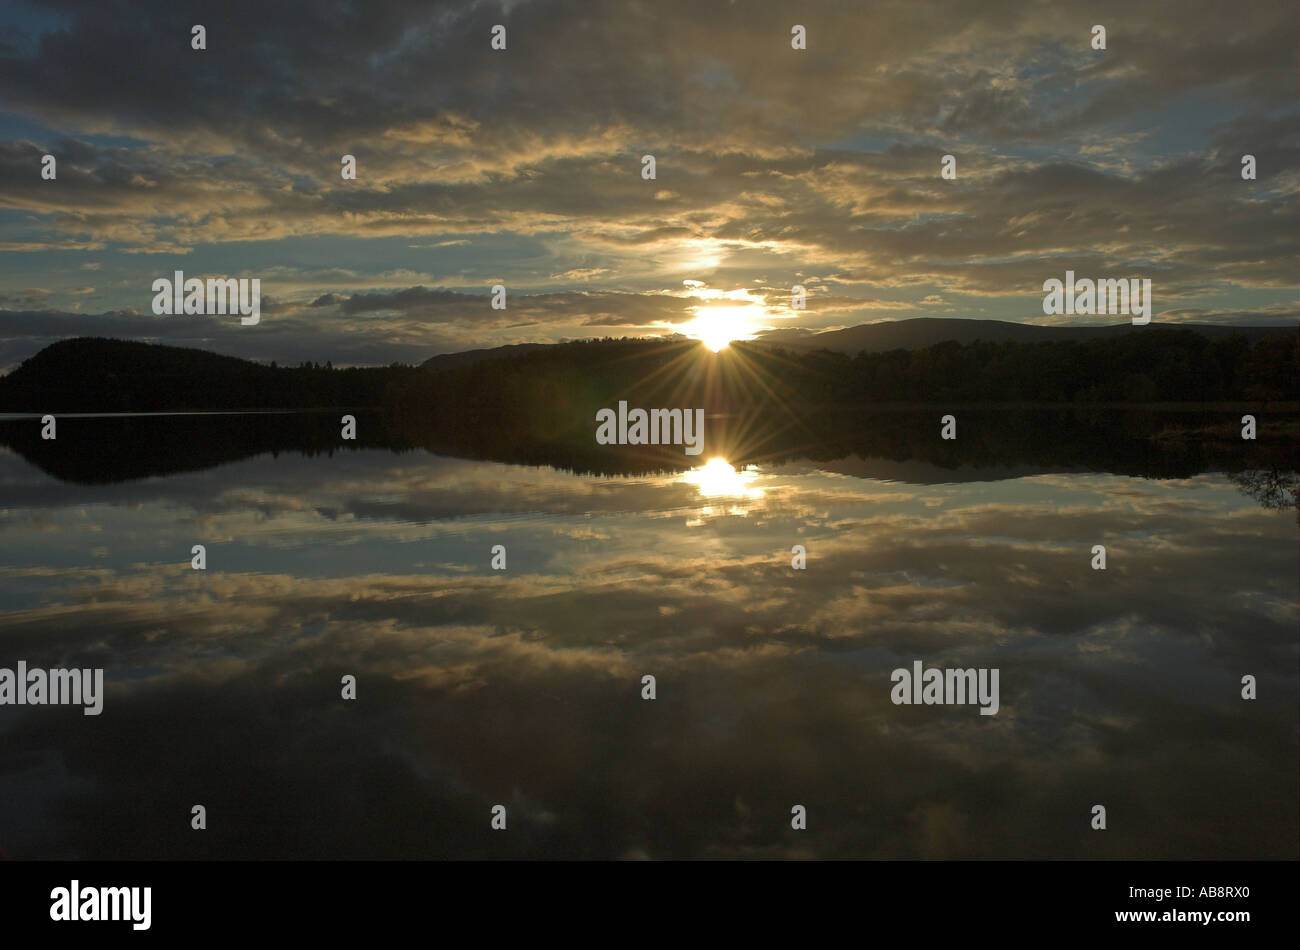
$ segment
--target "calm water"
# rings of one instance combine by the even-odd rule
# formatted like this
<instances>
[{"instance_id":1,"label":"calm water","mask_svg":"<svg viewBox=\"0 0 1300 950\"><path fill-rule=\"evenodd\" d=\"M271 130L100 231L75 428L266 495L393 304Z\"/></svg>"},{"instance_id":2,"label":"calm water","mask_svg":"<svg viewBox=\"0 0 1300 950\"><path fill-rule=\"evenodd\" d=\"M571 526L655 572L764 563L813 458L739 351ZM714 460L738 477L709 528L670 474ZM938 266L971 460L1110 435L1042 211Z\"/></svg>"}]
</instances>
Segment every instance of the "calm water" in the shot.
<instances>
[{"instance_id":1,"label":"calm water","mask_svg":"<svg viewBox=\"0 0 1300 950\"><path fill-rule=\"evenodd\" d=\"M1265 506L1258 476L1210 472L1158 479L1062 466L999 468L858 457L727 467L616 478L376 447L317 456L291 451L244 456L236 445L186 472L64 480L13 448L0 448L0 666L104 667L107 684L103 715L86 718L79 707L0 707L0 847L13 858L402 857L1043 857L1294 858L1298 849L1297 629L1300 624L1296 508ZM894 706L889 672L919 659L929 666L1000 668L1000 713L982 717L976 706ZM162 420L154 452L195 441L182 422ZM508 831L490 830L490 807L507 806ZM191 805L207 807L208 830L190 830ZM1092 544L1107 546L1108 570L1090 569ZM1258 700L1240 698L1242 674L1258 677ZM207 571L190 569L190 548L207 545ZM1107 806L1107 831L1090 829L1092 805ZM790 829L792 805L807 807L808 830ZM791 570L793 544L807 547L807 570ZM340 698L343 675L357 676L357 700ZM642 675L657 677L657 700L641 699ZM507 548L507 571L489 568L495 544Z\"/></svg>"}]
</instances>

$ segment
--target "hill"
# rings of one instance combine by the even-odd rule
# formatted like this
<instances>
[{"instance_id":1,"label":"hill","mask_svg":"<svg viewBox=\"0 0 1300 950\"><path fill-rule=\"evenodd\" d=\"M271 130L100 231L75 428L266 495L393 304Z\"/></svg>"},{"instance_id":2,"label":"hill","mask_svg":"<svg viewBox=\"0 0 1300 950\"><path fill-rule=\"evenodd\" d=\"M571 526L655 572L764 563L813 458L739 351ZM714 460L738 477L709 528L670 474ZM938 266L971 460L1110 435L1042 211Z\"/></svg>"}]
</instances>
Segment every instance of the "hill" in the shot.
<instances>
[{"instance_id":1,"label":"hill","mask_svg":"<svg viewBox=\"0 0 1300 950\"><path fill-rule=\"evenodd\" d=\"M898 349L912 350L950 341L966 344L978 341L1029 343L1048 341L1082 341L1114 338L1129 332L1140 332L1155 326L1188 330L1210 339L1238 334L1251 341L1273 334L1295 332L1296 327L1254 326L1237 327L1207 324L1152 324L1148 327L1135 327L1129 322L1105 326L1046 326L991 320L932 318L915 318L860 325L840 330L812 333L802 330L777 330L762 335L755 342L774 344L792 348L827 350L853 355L860 352L875 353Z\"/></svg>"},{"instance_id":2,"label":"hill","mask_svg":"<svg viewBox=\"0 0 1300 950\"><path fill-rule=\"evenodd\" d=\"M194 349L98 338L78 338L51 344L0 380L0 412L130 412L257 409L397 408L408 418L459 417L461 427L476 425L480 413L536 422L554 432L585 425L595 410L631 398L643 405L706 407L710 412L769 411L782 417L836 407L865 407L891 403L1043 403L1289 401L1300 399L1300 332L1224 333L1211 338L1184 327L1151 326L1085 340L1045 340L1037 342L946 341L929 346L858 353L738 341L716 355L692 340L600 340L499 350L432 368L400 366L336 369L311 363L283 368Z\"/></svg>"},{"instance_id":3,"label":"hill","mask_svg":"<svg viewBox=\"0 0 1300 950\"><path fill-rule=\"evenodd\" d=\"M535 350L559 344L531 343L513 344L492 348L477 349L453 353L435 355L420 364L422 368L433 369L443 369L480 361L485 359L506 358L524 355Z\"/></svg>"},{"instance_id":4,"label":"hill","mask_svg":"<svg viewBox=\"0 0 1300 950\"><path fill-rule=\"evenodd\" d=\"M127 412L256 409L292 409L343 406L360 407L381 405L388 397L388 389L403 373L419 372L408 367L336 369L307 362L299 367L279 367L195 349L103 338L74 338L50 344L0 380L0 412Z\"/></svg>"}]
</instances>

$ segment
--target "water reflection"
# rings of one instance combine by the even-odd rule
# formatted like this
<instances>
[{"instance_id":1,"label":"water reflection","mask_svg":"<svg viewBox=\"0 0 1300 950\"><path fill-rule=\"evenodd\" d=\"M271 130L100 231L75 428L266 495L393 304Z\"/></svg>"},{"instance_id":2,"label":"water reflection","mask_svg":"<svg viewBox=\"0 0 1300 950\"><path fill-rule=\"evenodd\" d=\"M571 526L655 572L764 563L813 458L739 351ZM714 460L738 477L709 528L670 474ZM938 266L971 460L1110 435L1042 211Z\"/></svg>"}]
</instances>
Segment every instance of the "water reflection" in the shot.
<instances>
[{"instance_id":1,"label":"water reflection","mask_svg":"<svg viewBox=\"0 0 1300 950\"><path fill-rule=\"evenodd\" d=\"M688 526L696 526L715 513L715 504L731 501L724 509L730 515L745 516L750 512L753 504L740 504L741 501L755 502L763 498L764 490L755 484L757 477L757 466L749 466L738 469L722 458L716 456L700 467L687 472L679 476L681 482L695 487L701 498L713 501L700 509L700 519L687 522Z\"/></svg>"},{"instance_id":2,"label":"water reflection","mask_svg":"<svg viewBox=\"0 0 1300 950\"><path fill-rule=\"evenodd\" d=\"M209 857L1293 857L1298 842L1296 626L1300 619L1296 520L1280 505L1295 478L1197 473L1162 480L1103 472L952 468L947 479L892 459L793 460L739 465L713 458L691 471L612 477L374 447L327 456L252 454L221 465L125 481L61 482L14 452L0 450L0 664L104 666L107 694L102 717L59 708L0 707L0 846L16 858ZM889 702L890 670L920 658L928 665L1001 669L1001 711L989 718L968 707L896 707ZM1101 835L1087 826L1093 803L1107 804L1111 828ZM489 831L493 803L508 805L510 834ZM206 804L210 830L190 832L189 808ZM190 545L208 545L208 571L190 570ZM790 805L808 807L808 831L789 829ZM1108 570L1089 569L1091 545L1107 545ZM1259 699L1240 699L1242 674L1259 677ZM508 547L508 571L490 569L492 545ZM340 699L342 675L358 676L357 701ZM643 674L657 676L658 699L639 698ZM807 547L807 570L790 570L794 543Z\"/></svg>"}]
</instances>

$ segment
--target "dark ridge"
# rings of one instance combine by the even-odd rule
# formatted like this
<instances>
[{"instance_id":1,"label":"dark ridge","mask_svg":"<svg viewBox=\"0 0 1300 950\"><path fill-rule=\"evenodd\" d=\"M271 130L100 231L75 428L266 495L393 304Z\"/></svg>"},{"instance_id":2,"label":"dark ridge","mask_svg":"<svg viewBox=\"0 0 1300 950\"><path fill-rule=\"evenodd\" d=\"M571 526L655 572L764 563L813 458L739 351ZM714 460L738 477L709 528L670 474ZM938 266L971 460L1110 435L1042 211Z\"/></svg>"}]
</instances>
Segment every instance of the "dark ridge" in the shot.
<instances>
[{"instance_id":1,"label":"dark ridge","mask_svg":"<svg viewBox=\"0 0 1300 950\"><path fill-rule=\"evenodd\" d=\"M1266 334L1253 340L1238 332L1211 338L1185 328L1151 326L1099 339L1028 343L946 342L918 349L856 354L737 342L716 355L691 340L600 340L551 345L429 369L401 366L337 369L308 362L292 369L191 349L117 340L79 338L50 345L0 380L0 412L114 412L385 407L437 427L469 426L480 412L512 419L543 442L561 441L580 430L587 437L595 411L626 398L633 407L701 407L712 413L767 412L773 425L836 408L871 408L890 403L924 403L950 406L989 403L1075 404L1185 402L1279 403L1300 400L1300 330Z\"/></svg>"},{"instance_id":2,"label":"dark ridge","mask_svg":"<svg viewBox=\"0 0 1300 950\"><path fill-rule=\"evenodd\" d=\"M1130 333L1146 332L1152 329L1184 329L1212 340L1236 334L1252 342L1266 336L1296 332L1296 326L1232 326L1201 324L1152 323L1144 327L1135 327L1129 322L1100 326L1057 326L1026 324L1005 321L944 318L914 318L905 320L866 324L839 330L814 333L803 330L777 330L762 335L758 341L799 349L821 349L855 355L861 352L874 353L897 349L912 350L946 342L971 343L978 341L1024 343L1108 340Z\"/></svg>"},{"instance_id":3,"label":"dark ridge","mask_svg":"<svg viewBox=\"0 0 1300 950\"><path fill-rule=\"evenodd\" d=\"M390 398L389 388L416 369L401 366L339 369L307 362L297 367L279 367L195 349L103 338L75 338L50 344L0 380L0 412L120 412L267 409L300 409L333 406L379 406Z\"/></svg>"}]
</instances>

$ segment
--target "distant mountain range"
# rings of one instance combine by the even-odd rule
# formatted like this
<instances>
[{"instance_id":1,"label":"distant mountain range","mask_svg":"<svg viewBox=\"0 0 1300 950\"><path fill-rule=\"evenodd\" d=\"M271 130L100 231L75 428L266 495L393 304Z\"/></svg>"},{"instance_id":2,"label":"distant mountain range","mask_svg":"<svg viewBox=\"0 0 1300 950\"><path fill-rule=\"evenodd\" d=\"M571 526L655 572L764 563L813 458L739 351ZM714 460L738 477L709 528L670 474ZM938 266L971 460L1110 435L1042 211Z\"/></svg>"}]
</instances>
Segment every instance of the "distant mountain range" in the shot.
<instances>
[{"instance_id":1,"label":"distant mountain range","mask_svg":"<svg viewBox=\"0 0 1300 950\"><path fill-rule=\"evenodd\" d=\"M1111 325L1065 326L1032 325L1005 321L922 317L904 320L865 324L840 330L819 332L802 329L769 331L748 342L796 349L825 350L855 355L860 352L875 353L899 349L913 350L951 341L965 344L976 341L999 342L1081 341L1110 338L1144 329L1128 322ZM444 369L490 359L507 358L561 344L526 343L437 355L420 364L425 368ZM1297 332L1297 326L1237 326L1187 323L1165 324L1153 321L1152 326L1186 329L1212 339L1238 333L1250 341L1272 334Z\"/></svg>"},{"instance_id":2,"label":"distant mountain range","mask_svg":"<svg viewBox=\"0 0 1300 950\"><path fill-rule=\"evenodd\" d=\"M761 336L755 342L810 349L821 349L852 354L860 352L882 352L897 349L913 350L949 341L968 343L978 340L989 342L1027 342L1106 339L1128 332L1140 332L1144 327L1136 327L1129 322L1100 326L1047 326L992 320L923 318L860 325L840 330L816 333L798 329L772 331ZM1168 326L1190 330L1211 339L1236 333L1252 340L1274 333L1296 332L1297 326L1235 326L1185 323L1163 324L1153 321L1152 326Z\"/></svg>"}]
</instances>

